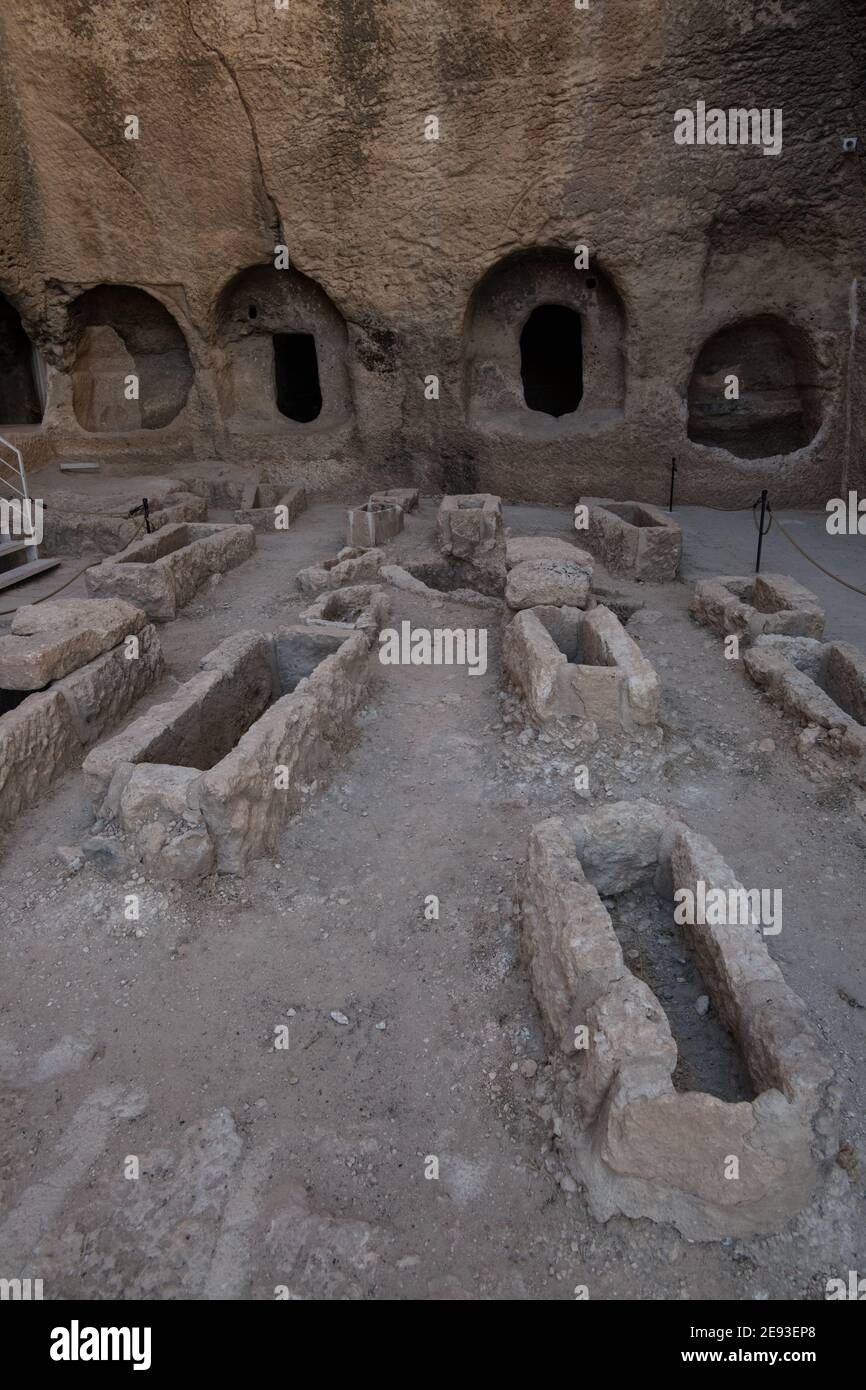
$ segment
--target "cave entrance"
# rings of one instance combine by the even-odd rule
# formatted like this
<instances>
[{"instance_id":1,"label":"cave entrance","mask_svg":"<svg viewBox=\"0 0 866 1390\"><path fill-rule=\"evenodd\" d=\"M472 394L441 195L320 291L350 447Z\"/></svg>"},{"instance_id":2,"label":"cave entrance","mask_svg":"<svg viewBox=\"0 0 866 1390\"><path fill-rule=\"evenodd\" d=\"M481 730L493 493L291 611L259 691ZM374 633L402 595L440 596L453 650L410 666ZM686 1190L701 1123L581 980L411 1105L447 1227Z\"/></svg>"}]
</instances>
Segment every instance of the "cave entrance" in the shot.
<instances>
[{"instance_id":1,"label":"cave entrance","mask_svg":"<svg viewBox=\"0 0 866 1390\"><path fill-rule=\"evenodd\" d=\"M36 424L42 422L43 408L36 370L37 363L33 347L14 307L0 295L0 424Z\"/></svg>"},{"instance_id":2,"label":"cave entrance","mask_svg":"<svg viewBox=\"0 0 866 1390\"><path fill-rule=\"evenodd\" d=\"M817 366L805 335L792 325L771 315L761 315L723 328L705 343L698 357L688 389L688 437L698 444L723 449L737 457L752 459L790 454L806 446L816 434L821 424L820 396L816 384ZM730 394L727 387L735 381L736 393Z\"/></svg>"},{"instance_id":3,"label":"cave entrance","mask_svg":"<svg viewBox=\"0 0 866 1390\"><path fill-rule=\"evenodd\" d=\"M318 418L322 408L322 398L315 339L308 333L273 334L277 408L280 413L295 421L305 423Z\"/></svg>"},{"instance_id":4,"label":"cave entrance","mask_svg":"<svg viewBox=\"0 0 866 1390\"><path fill-rule=\"evenodd\" d=\"M583 391L581 320L576 312L562 305L549 304L536 307L529 316L520 337L521 371L525 402L528 408L556 417L575 412L580 402Z\"/></svg>"}]
</instances>

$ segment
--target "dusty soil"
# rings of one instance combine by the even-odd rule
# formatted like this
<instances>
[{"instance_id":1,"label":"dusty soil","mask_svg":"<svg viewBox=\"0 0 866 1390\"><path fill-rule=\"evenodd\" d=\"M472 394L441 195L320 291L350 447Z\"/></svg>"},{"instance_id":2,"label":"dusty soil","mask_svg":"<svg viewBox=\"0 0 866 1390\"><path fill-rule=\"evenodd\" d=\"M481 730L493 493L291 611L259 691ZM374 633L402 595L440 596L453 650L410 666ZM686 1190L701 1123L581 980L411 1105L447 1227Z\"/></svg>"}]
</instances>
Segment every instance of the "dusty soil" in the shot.
<instances>
[{"instance_id":1,"label":"dusty soil","mask_svg":"<svg viewBox=\"0 0 866 1390\"><path fill-rule=\"evenodd\" d=\"M826 1279L866 1266L862 1153L866 1094L866 961L861 912L866 807L845 791L820 791L797 768L789 726L686 613L691 584L633 585L596 571L596 585L643 604L628 626L663 677L665 736L660 746L579 749L524 729L516 701L502 691L498 663L500 613L393 592L394 618L428 626L487 626L492 650L486 676L445 668L379 667L354 748L284 833L275 858L257 862L246 879L213 878L194 888L107 877L92 864L70 873L55 852L85 835L92 819L78 772L6 835L0 862L2 997L0 1028L4 1144L0 1174L0 1273L43 1278L46 1297L272 1298L281 1286L294 1298L572 1299L581 1284L593 1299L822 1298ZM784 889L784 931L768 945L828 1040L846 1087L843 1161L823 1202L781 1237L698 1246L649 1221L596 1224L557 1155L552 1069L521 960L513 904L530 825L543 817L635 795L674 805L718 846L744 883ZM260 536L257 553L160 629L170 673L149 699L163 699L222 638L242 628L286 624L307 603L293 588L294 573L342 545L342 508L314 505L286 536ZM742 1084L711 1019L688 1012L702 985L686 968L669 980L672 1022L682 1017L684 1063L723 1086ZM751 548L751 520L689 510L685 574L739 572ZM827 582L828 634L866 643L866 602ZM505 514L513 534L572 534L567 511L513 506ZM391 553L430 543L436 503L427 500ZM573 790L575 761L590 766L590 803ZM140 920L124 918L127 894L140 894ZM439 898L439 920L426 920L425 899ZM274 1049L275 1029L286 1024L289 1047ZM821 520L801 513L804 542Z\"/></svg>"}]
</instances>

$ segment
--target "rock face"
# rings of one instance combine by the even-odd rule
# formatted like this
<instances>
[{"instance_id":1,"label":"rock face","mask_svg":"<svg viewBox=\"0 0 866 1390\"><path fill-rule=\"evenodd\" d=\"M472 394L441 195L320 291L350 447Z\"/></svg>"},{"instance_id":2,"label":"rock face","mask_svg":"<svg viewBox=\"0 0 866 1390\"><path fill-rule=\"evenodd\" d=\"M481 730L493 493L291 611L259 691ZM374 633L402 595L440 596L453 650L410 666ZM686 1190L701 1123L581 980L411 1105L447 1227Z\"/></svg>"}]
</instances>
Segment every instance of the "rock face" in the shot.
<instances>
[{"instance_id":1,"label":"rock face","mask_svg":"<svg viewBox=\"0 0 866 1390\"><path fill-rule=\"evenodd\" d=\"M866 334L854 333L850 444L845 432L845 380L851 322L865 323L861 187L838 136L866 129L853 30L859 7L818 0L752 7L671 0L660 20L658 0L605 0L604 6L451 6L439 23L423 0L383 0L364 6L317 0L280 12L271 4L160 4L143 29L138 7L50 6L7 0L2 12L0 124L16 136L0 149L4 250L1 287L50 365L44 433L27 444L34 462L57 453L222 459L269 465L333 497L400 484L572 503L578 490L662 502L674 452L680 501L751 505L759 472L779 505L820 500L863 478ZM557 415L527 405L521 377L521 329L537 306L563 305L581 318L583 395L576 409ZM677 145L673 113L704 95L729 105L783 108L783 156L767 159L758 148ZM121 395L95 390L75 309L83 285L110 287L118 311L89 314L84 326L112 330L110 372L131 362L141 378L141 421ZM276 360L303 347L274 337L314 337L323 406L277 400ZM806 439L763 443L762 464L733 452L755 410L804 419ZM156 317L147 343L129 333L122 287L135 287L179 329L180 343ZM748 381L769 359L767 344L786 369L761 400L749 399ZM731 450L690 437L723 415ZM740 403L725 402L723 376L745 362ZM802 115L802 91L816 92L820 138ZM294 269L271 272L276 244L288 245ZM575 270L575 243L591 248L590 268ZM125 112L139 117L139 139L124 138ZM83 426L74 412L73 392L90 402ZM435 254L424 254L436 205ZM429 376L438 378L438 397L424 396Z\"/></svg>"},{"instance_id":2,"label":"rock face","mask_svg":"<svg viewBox=\"0 0 866 1390\"><path fill-rule=\"evenodd\" d=\"M611 919L600 897L642 887L667 899L680 890L744 890L713 846L678 820L673 812L646 802L610 804L568 826L557 818L533 828L522 892L524 942L534 991L550 1036L562 1055L562 1145L577 1179L584 1184L593 1214L604 1221L616 1213L674 1223L689 1239L711 1239L779 1230L818 1195L837 1151L840 1098L838 1080L802 1001L788 988L754 924L684 925L684 946L692 951L722 1023L738 1043L756 1093L751 1101L726 1101L706 1092L675 1090L671 1078L679 1056L664 1009L651 989L628 970Z\"/></svg>"}]
</instances>

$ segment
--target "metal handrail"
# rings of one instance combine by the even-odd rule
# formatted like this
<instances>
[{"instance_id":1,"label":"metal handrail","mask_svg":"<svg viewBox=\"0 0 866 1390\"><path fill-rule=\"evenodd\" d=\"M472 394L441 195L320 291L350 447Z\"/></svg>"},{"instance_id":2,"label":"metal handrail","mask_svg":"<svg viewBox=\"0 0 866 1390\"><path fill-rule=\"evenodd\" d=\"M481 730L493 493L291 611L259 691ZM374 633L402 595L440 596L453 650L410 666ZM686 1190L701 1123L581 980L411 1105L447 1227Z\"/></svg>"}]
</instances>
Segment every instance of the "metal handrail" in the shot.
<instances>
[{"instance_id":1,"label":"metal handrail","mask_svg":"<svg viewBox=\"0 0 866 1390\"><path fill-rule=\"evenodd\" d=\"M17 468L0 454L0 466L17 479L17 483L10 481L5 475L0 475L0 484L4 485L24 500L29 500L23 457L20 450L5 437L0 434L0 446L7 448L14 454L17 460Z\"/></svg>"}]
</instances>

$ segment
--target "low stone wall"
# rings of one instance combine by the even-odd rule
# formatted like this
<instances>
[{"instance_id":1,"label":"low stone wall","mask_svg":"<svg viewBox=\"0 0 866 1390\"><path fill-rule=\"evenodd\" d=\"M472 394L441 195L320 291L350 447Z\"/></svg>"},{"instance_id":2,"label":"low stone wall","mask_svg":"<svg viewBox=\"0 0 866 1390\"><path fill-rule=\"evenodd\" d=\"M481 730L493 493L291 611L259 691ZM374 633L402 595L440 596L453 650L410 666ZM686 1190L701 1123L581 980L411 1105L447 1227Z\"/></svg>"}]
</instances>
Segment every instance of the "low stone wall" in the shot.
<instances>
[{"instance_id":1,"label":"low stone wall","mask_svg":"<svg viewBox=\"0 0 866 1390\"><path fill-rule=\"evenodd\" d=\"M390 613L390 600L387 590L381 586L355 585L324 593L311 605L299 614L300 622L333 630L357 630L373 634L377 632Z\"/></svg>"},{"instance_id":2,"label":"low stone wall","mask_svg":"<svg viewBox=\"0 0 866 1390\"><path fill-rule=\"evenodd\" d=\"M441 552L448 560L454 575L455 587L463 587L496 596L503 594L506 578L506 545L500 497L488 494L445 495L438 511L436 533Z\"/></svg>"},{"instance_id":3,"label":"low stone wall","mask_svg":"<svg viewBox=\"0 0 866 1390\"><path fill-rule=\"evenodd\" d=\"M610 896L644 885L669 900L678 888L742 888L710 842L694 833L670 811L644 801L606 806L567 825L560 818L545 821L532 829L521 903L522 930L532 984L548 1034L562 1057L568 1079L562 1083L562 1148L575 1177L584 1184L593 1214L602 1221L617 1213L673 1223L689 1239L717 1239L779 1230L815 1197L838 1149L840 1092L831 1063L802 1001L787 987L756 926L686 926L681 929L721 1020L738 1044L756 1092L754 1101L727 1102L707 1093L676 1091L671 1080L678 1053L663 1006L648 985L629 971L601 893Z\"/></svg>"},{"instance_id":4,"label":"low stone wall","mask_svg":"<svg viewBox=\"0 0 866 1390\"><path fill-rule=\"evenodd\" d=\"M270 851L282 825L301 805L306 790L344 749L352 733L352 717L367 695L370 646L376 633L365 628L347 635L298 625L267 634L249 631L226 640L202 662L201 670L165 704L153 708L116 737L94 749L85 762L85 779L100 818L117 825L130 854L158 876L190 879L214 871L243 873L249 861Z\"/></svg>"},{"instance_id":5,"label":"low stone wall","mask_svg":"<svg viewBox=\"0 0 866 1390\"><path fill-rule=\"evenodd\" d=\"M660 582L673 580L678 573L682 552L682 532L680 526L667 514L650 504L631 501L617 502L606 499L587 499L577 506L587 505L589 514L586 536L588 548L611 571L637 580Z\"/></svg>"},{"instance_id":6,"label":"low stone wall","mask_svg":"<svg viewBox=\"0 0 866 1390\"><path fill-rule=\"evenodd\" d=\"M234 522L241 524L250 524L258 531L286 530L285 522L289 527L307 507L307 490L301 485L290 486L252 482L245 488L240 505L234 512Z\"/></svg>"},{"instance_id":7,"label":"low stone wall","mask_svg":"<svg viewBox=\"0 0 866 1390\"><path fill-rule=\"evenodd\" d=\"M71 599L20 608L13 621L11 634L0 638L0 689L7 691L37 690L0 717L0 823L9 824L25 808L35 803L64 771L81 763L88 747L119 721L162 673L165 662L156 632L140 610L118 601L106 602Z\"/></svg>"},{"instance_id":8,"label":"low stone wall","mask_svg":"<svg viewBox=\"0 0 866 1390\"><path fill-rule=\"evenodd\" d=\"M304 594L311 596L346 585L377 578L385 558L385 552L378 548L344 547L333 557L301 570L296 575L296 586Z\"/></svg>"},{"instance_id":9,"label":"low stone wall","mask_svg":"<svg viewBox=\"0 0 866 1390\"><path fill-rule=\"evenodd\" d=\"M866 784L866 656L850 644L842 642L821 643L813 639L766 635L759 637L743 656L745 669L753 681L780 708L805 726L797 741L797 749L808 770L816 776L833 780L852 778L860 787Z\"/></svg>"},{"instance_id":10,"label":"low stone wall","mask_svg":"<svg viewBox=\"0 0 866 1390\"><path fill-rule=\"evenodd\" d=\"M129 545L144 528L143 516L131 517L116 515L141 505L141 499L133 497L101 504L88 497L71 497L67 503L60 497L48 497L43 514L43 547L50 555L73 555L92 554L110 556ZM202 523L207 517L207 503L201 496L178 490L155 498L150 507L150 526L154 532L167 525L189 521Z\"/></svg>"},{"instance_id":11,"label":"low stone wall","mask_svg":"<svg viewBox=\"0 0 866 1390\"><path fill-rule=\"evenodd\" d=\"M777 574L764 574L753 577L729 576L700 581L696 584L689 611L696 621L723 635L734 634L750 642L762 634L778 634L804 636L819 639L823 636L825 616L816 595L788 576Z\"/></svg>"},{"instance_id":12,"label":"low stone wall","mask_svg":"<svg viewBox=\"0 0 866 1390\"><path fill-rule=\"evenodd\" d=\"M587 613L572 607L542 606L520 612L505 629L502 660L504 671L522 695L533 721L576 720L589 731L591 725L612 733L632 733L641 728L658 724L660 689L658 675L612 612L600 604Z\"/></svg>"},{"instance_id":13,"label":"low stone wall","mask_svg":"<svg viewBox=\"0 0 866 1390\"><path fill-rule=\"evenodd\" d=\"M247 559L255 548L255 532L251 526L185 523L166 526L152 535L142 537L117 555L86 571L85 580L88 595L95 597L119 596L142 608L150 618L160 621L172 620L212 574L223 573Z\"/></svg>"}]
</instances>

